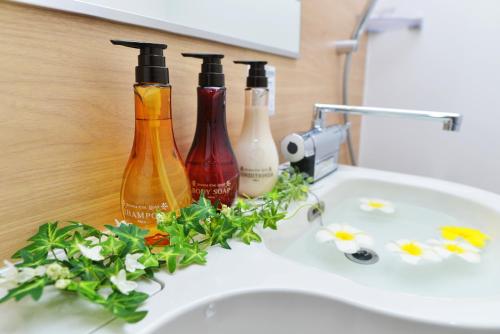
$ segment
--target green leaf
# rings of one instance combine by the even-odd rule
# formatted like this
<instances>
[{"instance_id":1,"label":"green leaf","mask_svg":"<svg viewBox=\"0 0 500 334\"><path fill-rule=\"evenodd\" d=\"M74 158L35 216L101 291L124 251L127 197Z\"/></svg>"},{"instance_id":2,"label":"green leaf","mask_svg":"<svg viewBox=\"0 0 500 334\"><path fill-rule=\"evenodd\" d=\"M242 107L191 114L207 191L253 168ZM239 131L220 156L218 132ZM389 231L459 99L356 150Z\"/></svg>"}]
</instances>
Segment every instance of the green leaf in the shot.
<instances>
[{"instance_id":1,"label":"green leaf","mask_svg":"<svg viewBox=\"0 0 500 334\"><path fill-rule=\"evenodd\" d=\"M142 320L147 313L146 311L137 311L137 309L149 296L145 293L133 291L126 295L122 294L118 292L114 292L107 298L106 303L106 308L118 317L130 323L135 322Z\"/></svg>"},{"instance_id":2,"label":"green leaf","mask_svg":"<svg viewBox=\"0 0 500 334\"><path fill-rule=\"evenodd\" d=\"M110 255L120 256L125 248L127 244L123 241L112 236L109 236L106 241L99 243L102 247L101 254L105 257L112 256Z\"/></svg>"},{"instance_id":3,"label":"green leaf","mask_svg":"<svg viewBox=\"0 0 500 334\"><path fill-rule=\"evenodd\" d=\"M203 227L200 223L201 218L200 217L200 212L192 206L185 208L181 209L181 213L178 219L179 223L183 224L184 234L187 235L192 230L193 230L203 235L205 231Z\"/></svg>"},{"instance_id":4,"label":"green leaf","mask_svg":"<svg viewBox=\"0 0 500 334\"><path fill-rule=\"evenodd\" d=\"M206 199L204 195L202 194L197 202L193 203L190 207L194 209L199 219L200 220L204 220L209 217L214 216L216 213L216 207L212 205L210 200ZM204 232L199 232L202 233Z\"/></svg>"},{"instance_id":5,"label":"green leaf","mask_svg":"<svg viewBox=\"0 0 500 334\"><path fill-rule=\"evenodd\" d=\"M157 228L161 231L166 232L164 229L172 224L177 222L177 215L175 211L171 211L169 212L157 212L156 216L157 222Z\"/></svg>"},{"instance_id":6,"label":"green leaf","mask_svg":"<svg viewBox=\"0 0 500 334\"><path fill-rule=\"evenodd\" d=\"M214 230L211 237L211 245L220 244L222 248L231 249L227 241L232 237L237 228L231 224L231 221L224 216L220 215L217 220L218 226Z\"/></svg>"},{"instance_id":7,"label":"green leaf","mask_svg":"<svg viewBox=\"0 0 500 334\"><path fill-rule=\"evenodd\" d=\"M145 276L146 276L146 274L145 270L139 270L137 269L133 272L127 272L127 280L134 281L135 281Z\"/></svg>"},{"instance_id":8,"label":"green leaf","mask_svg":"<svg viewBox=\"0 0 500 334\"><path fill-rule=\"evenodd\" d=\"M207 252L199 249L199 244L196 242L189 247L186 247L182 249L184 255L181 260L180 264L185 266L193 264L197 264L202 265L206 263L206 258Z\"/></svg>"},{"instance_id":9,"label":"green leaf","mask_svg":"<svg viewBox=\"0 0 500 334\"><path fill-rule=\"evenodd\" d=\"M25 249L23 249L19 251L19 256L22 260L22 262L15 266L22 267L35 267L49 262L51 262L47 260L47 255L46 255L42 252L31 252Z\"/></svg>"},{"instance_id":10,"label":"green leaf","mask_svg":"<svg viewBox=\"0 0 500 334\"><path fill-rule=\"evenodd\" d=\"M242 227L242 228L237 235L237 236L240 240L246 244L250 244L252 241L256 242L260 242L262 241L260 236L253 230L254 226L255 225L251 223L247 223L246 225Z\"/></svg>"},{"instance_id":11,"label":"green leaf","mask_svg":"<svg viewBox=\"0 0 500 334\"><path fill-rule=\"evenodd\" d=\"M170 245L181 245L187 242L187 237L183 225L179 223L172 223L172 224L166 227L163 231L167 233L169 237L169 241Z\"/></svg>"},{"instance_id":12,"label":"green leaf","mask_svg":"<svg viewBox=\"0 0 500 334\"><path fill-rule=\"evenodd\" d=\"M125 266L124 264L124 260L121 258L116 258L114 262L110 264L106 270L107 274L108 278L109 277L112 275L116 275L122 268L123 270Z\"/></svg>"},{"instance_id":13,"label":"green leaf","mask_svg":"<svg viewBox=\"0 0 500 334\"><path fill-rule=\"evenodd\" d=\"M0 299L0 303L1 303L13 298L18 301L24 297L30 295L35 301L39 299L43 293L43 289L47 283L47 279L45 277L41 277L24 283L10 290L7 295Z\"/></svg>"},{"instance_id":14,"label":"green leaf","mask_svg":"<svg viewBox=\"0 0 500 334\"><path fill-rule=\"evenodd\" d=\"M80 253L80 250L78 246L80 244L84 245L87 243L78 231L76 231L73 235L72 239L68 242L68 246L66 247L66 251L69 258L70 258L79 253Z\"/></svg>"},{"instance_id":15,"label":"green leaf","mask_svg":"<svg viewBox=\"0 0 500 334\"><path fill-rule=\"evenodd\" d=\"M143 264L146 268L150 268L153 267L155 268L159 266L159 263L157 257L153 255L149 249L143 254L143 255L140 259L139 257L139 262Z\"/></svg>"},{"instance_id":16,"label":"green leaf","mask_svg":"<svg viewBox=\"0 0 500 334\"><path fill-rule=\"evenodd\" d=\"M135 323L140 321L146 316L148 312L146 311L134 311L124 310L126 311L121 311L114 313L117 317L129 323Z\"/></svg>"},{"instance_id":17,"label":"green leaf","mask_svg":"<svg viewBox=\"0 0 500 334\"><path fill-rule=\"evenodd\" d=\"M15 253L12 257L15 258L21 258L21 251L31 252L34 257L46 257L51 250L58 248L64 248L68 245L65 241L71 236L70 232L79 226L72 224L58 229L58 222L49 222L40 226L38 232L27 240L33 242Z\"/></svg>"},{"instance_id":18,"label":"green leaf","mask_svg":"<svg viewBox=\"0 0 500 334\"><path fill-rule=\"evenodd\" d=\"M249 209L250 207L249 203L243 199L242 198L238 198L236 202L235 208L244 211Z\"/></svg>"},{"instance_id":19,"label":"green leaf","mask_svg":"<svg viewBox=\"0 0 500 334\"><path fill-rule=\"evenodd\" d=\"M95 263L91 260L82 256L77 259L70 259L70 263L72 267L70 271L71 271L74 276L79 276L83 279L89 281L99 281L103 280L106 276L106 270L104 266L99 263Z\"/></svg>"},{"instance_id":20,"label":"green leaf","mask_svg":"<svg viewBox=\"0 0 500 334\"><path fill-rule=\"evenodd\" d=\"M278 229L277 228L277 222L282 219L286 217L286 213L282 212L280 212L278 208L275 206L271 206L271 207L265 210L261 213L263 221L263 227L266 228L270 228L274 230Z\"/></svg>"},{"instance_id":21,"label":"green leaf","mask_svg":"<svg viewBox=\"0 0 500 334\"><path fill-rule=\"evenodd\" d=\"M133 253L141 251L145 251L147 247L145 241L145 237L148 233L148 231L140 228L132 224L122 224L118 227L108 225L104 226L107 228L118 237L121 241L125 242L126 246L124 252L127 253Z\"/></svg>"},{"instance_id":22,"label":"green leaf","mask_svg":"<svg viewBox=\"0 0 500 334\"><path fill-rule=\"evenodd\" d=\"M158 260L166 262L167 266L167 270L171 273L172 273L176 270L178 258L183 254L181 250L178 246L165 246L162 251L156 254Z\"/></svg>"},{"instance_id":23,"label":"green leaf","mask_svg":"<svg viewBox=\"0 0 500 334\"><path fill-rule=\"evenodd\" d=\"M95 303L99 304L104 305L106 301L106 299L98 293L98 289L101 284L97 281L82 281L78 282L72 281L67 288L68 291L75 291L81 296Z\"/></svg>"},{"instance_id":24,"label":"green leaf","mask_svg":"<svg viewBox=\"0 0 500 334\"><path fill-rule=\"evenodd\" d=\"M102 234L102 232L96 228L90 225L85 224L77 221L68 221L69 224L76 225L76 229L82 232L87 236L94 235L92 236L96 236Z\"/></svg>"}]
</instances>

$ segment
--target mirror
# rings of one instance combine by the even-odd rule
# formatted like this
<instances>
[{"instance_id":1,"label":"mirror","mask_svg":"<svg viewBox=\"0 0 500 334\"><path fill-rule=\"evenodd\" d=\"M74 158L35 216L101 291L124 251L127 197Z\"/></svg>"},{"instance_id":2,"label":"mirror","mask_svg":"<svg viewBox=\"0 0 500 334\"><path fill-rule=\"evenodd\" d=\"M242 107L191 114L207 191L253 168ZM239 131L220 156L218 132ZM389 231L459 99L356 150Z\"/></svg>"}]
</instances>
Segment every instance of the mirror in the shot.
<instances>
[{"instance_id":1,"label":"mirror","mask_svg":"<svg viewBox=\"0 0 500 334\"><path fill-rule=\"evenodd\" d=\"M145 0L138 1L134 0L14 0L17 2L93 16L109 20L131 24L224 43L271 53L294 58L299 57L300 39L300 24L301 4L300 0Z\"/></svg>"}]
</instances>

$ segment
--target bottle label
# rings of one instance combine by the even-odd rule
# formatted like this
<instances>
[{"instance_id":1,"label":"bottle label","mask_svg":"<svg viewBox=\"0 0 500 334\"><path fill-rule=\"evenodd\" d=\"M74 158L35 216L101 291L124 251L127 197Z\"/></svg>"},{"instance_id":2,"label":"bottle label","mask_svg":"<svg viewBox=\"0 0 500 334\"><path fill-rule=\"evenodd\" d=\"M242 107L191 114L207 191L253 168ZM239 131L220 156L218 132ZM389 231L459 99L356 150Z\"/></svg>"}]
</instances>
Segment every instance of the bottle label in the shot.
<instances>
[{"instance_id":1,"label":"bottle label","mask_svg":"<svg viewBox=\"0 0 500 334\"><path fill-rule=\"evenodd\" d=\"M136 222L142 224L150 224L156 221L156 212L160 210L163 211L168 211L168 205L165 201L157 204L147 203L149 204L135 204L124 202L123 205L123 212L125 220L129 222Z\"/></svg>"},{"instance_id":2,"label":"bottle label","mask_svg":"<svg viewBox=\"0 0 500 334\"><path fill-rule=\"evenodd\" d=\"M206 198L211 200L220 199L220 197L225 197L236 193L237 189L236 190L237 184L236 179L227 180L222 183L211 183L201 182L194 180L191 181L191 188L193 196L198 199L202 192Z\"/></svg>"},{"instance_id":3,"label":"bottle label","mask_svg":"<svg viewBox=\"0 0 500 334\"><path fill-rule=\"evenodd\" d=\"M242 177L254 179L254 180L258 181L259 179L266 178L274 177L274 173L271 167L270 166L266 168L248 168L241 166L240 169L240 176Z\"/></svg>"}]
</instances>

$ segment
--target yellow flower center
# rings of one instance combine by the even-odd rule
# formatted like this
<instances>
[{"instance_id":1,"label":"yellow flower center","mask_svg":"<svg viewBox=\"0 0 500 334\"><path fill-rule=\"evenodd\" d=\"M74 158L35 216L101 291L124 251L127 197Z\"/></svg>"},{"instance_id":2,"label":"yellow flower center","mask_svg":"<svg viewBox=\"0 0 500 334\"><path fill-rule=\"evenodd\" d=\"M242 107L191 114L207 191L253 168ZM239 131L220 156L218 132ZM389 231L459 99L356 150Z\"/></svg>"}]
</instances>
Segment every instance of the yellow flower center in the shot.
<instances>
[{"instance_id":1,"label":"yellow flower center","mask_svg":"<svg viewBox=\"0 0 500 334\"><path fill-rule=\"evenodd\" d=\"M475 247L482 248L485 246L485 242L491 238L479 230L471 228L464 227L450 226L443 226L441 230L443 238L450 240L455 240L461 238L465 240Z\"/></svg>"},{"instance_id":2,"label":"yellow flower center","mask_svg":"<svg viewBox=\"0 0 500 334\"><path fill-rule=\"evenodd\" d=\"M377 209L383 208L385 205L386 204L376 201L368 201L367 205L372 208Z\"/></svg>"},{"instance_id":3,"label":"yellow flower center","mask_svg":"<svg viewBox=\"0 0 500 334\"><path fill-rule=\"evenodd\" d=\"M411 242L401 246L401 249L405 252L409 254L414 256L418 256L422 255L423 251L421 247L416 244L412 242Z\"/></svg>"},{"instance_id":4,"label":"yellow flower center","mask_svg":"<svg viewBox=\"0 0 500 334\"><path fill-rule=\"evenodd\" d=\"M352 240L355 238L354 234L344 231L338 231L334 233L334 236L338 239L346 241Z\"/></svg>"},{"instance_id":5,"label":"yellow flower center","mask_svg":"<svg viewBox=\"0 0 500 334\"><path fill-rule=\"evenodd\" d=\"M455 244L446 244L444 248L453 253L461 254L465 252L465 250L461 247Z\"/></svg>"}]
</instances>

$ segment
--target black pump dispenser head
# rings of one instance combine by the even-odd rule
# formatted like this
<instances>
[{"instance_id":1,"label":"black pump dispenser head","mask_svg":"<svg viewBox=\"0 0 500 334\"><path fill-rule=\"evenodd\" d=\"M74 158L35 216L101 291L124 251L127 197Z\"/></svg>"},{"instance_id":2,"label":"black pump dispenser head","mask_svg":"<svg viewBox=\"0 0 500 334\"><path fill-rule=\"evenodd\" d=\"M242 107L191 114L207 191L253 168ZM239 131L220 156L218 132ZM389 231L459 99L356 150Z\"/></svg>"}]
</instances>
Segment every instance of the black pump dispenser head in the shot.
<instances>
[{"instance_id":1,"label":"black pump dispenser head","mask_svg":"<svg viewBox=\"0 0 500 334\"><path fill-rule=\"evenodd\" d=\"M169 84L169 71L165 64L165 58L163 55L163 50L167 48L167 44L161 44L135 41L115 40L111 40L111 43L115 45L120 45L132 48L140 49L140 53L138 57L138 65L135 69L136 83L148 83Z\"/></svg>"},{"instance_id":2,"label":"black pump dispenser head","mask_svg":"<svg viewBox=\"0 0 500 334\"><path fill-rule=\"evenodd\" d=\"M268 88L268 80L266 76L265 66L267 63L267 61L234 61L234 63L239 64L243 64L250 65L249 73L247 79L247 88Z\"/></svg>"},{"instance_id":3,"label":"black pump dispenser head","mask_svg":"<svg viewBox=\"0 0 500 334\"><path fill-rule=\"evenodd\" d=\"M204 59L201 68L201 73L199 73L199 87L224 87L225 82L221 60L225 56L221 54L188 53L181 53L185 57L191 57L195 58Z\"/></svg>"}]
</instances>

